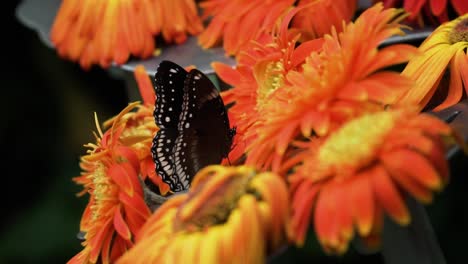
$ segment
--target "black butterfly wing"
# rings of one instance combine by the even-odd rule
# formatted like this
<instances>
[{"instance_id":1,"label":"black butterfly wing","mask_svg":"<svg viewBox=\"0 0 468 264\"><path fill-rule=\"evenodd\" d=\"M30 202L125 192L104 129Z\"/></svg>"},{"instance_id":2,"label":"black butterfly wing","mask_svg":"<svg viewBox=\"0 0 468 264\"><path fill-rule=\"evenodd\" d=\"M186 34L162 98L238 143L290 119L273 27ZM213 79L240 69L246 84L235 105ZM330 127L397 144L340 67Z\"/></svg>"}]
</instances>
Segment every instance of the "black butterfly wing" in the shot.
<instances>
[{"instance_id":1,"label":"black butterfly wing","mask_svg":"<svg viewBox=\"0 0 468 264\"><path fill-rule=\"evenodd\" d=\"M169 184L171 189L174 190L179 181L175 173L175 169L173 152L176 140L179 134L178 127L183 100L183 88L187 73L185 69L176 64L169 61L164 61L160 63L155 76L155 84L156 98L154 114L156 125L160 128L153 140L152 150L152 155L156 165L156 172L161 176L163 181Z\"/></svg>"},{"instance_id":2,"label":"black butterfly wing","mask_svg":"<svg viewBox=\"0 0 468 264\"><path fill-rule=\"evenodd\" d=\"M193 176L202 168L211 164L219 164L223 157L227 156L231 146L231 132L226 109L217 89L205 74L193 68L187 75L184 86L184 92L181 116L178 128L179 132L174 153L174 160L176 167L176 172L185 190L189 187Z\"/></svg>"},{"instance_id":3,"label":"black butterfly wing","mask_svg":"<svg viewBox=\"0 0 468 264\"><path fill-rule=\"evenodd\" d=\"M162 61L159 65L155 77L155 91L157 96L155 105L154 114L155 121L160 129L166 129L173 128L177 129L183 101L183 95L184 91L183 89L185 80L187 76L185 69L174 63L169 61Z\"/></svg>"}]
</instances>

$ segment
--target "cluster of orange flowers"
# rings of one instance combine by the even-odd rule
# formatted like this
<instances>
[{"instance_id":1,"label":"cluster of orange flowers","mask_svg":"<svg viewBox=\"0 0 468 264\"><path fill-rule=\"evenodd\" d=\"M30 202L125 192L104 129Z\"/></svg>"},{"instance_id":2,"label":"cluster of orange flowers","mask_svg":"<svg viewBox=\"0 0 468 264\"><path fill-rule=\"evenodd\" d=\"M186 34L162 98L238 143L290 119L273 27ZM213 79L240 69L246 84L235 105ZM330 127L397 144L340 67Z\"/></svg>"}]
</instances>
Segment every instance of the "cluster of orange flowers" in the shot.
<instances>
[{"instance_id":1,"label":"cluster of orange flowers","mask_svg":"<svg viewBox=\"0 0 468 264\"><path fill-rule=\"evenodd\" d=\"M468 91L468 58L466 52L468 45L468 13L442 25L418 48L403 43L380 48L382 41L394 35L403 34L402 23L409 15L402 9L386 8L380 3L365 10L355 19L356 2L335 5L328 21L311 26L313 17L304 12L324 12L331 1L299 1L298 7L292 8L293 1L207 1L200 3L213 18L200 37L200 43L207 47L222 41L227 53L236 56L237 64L235 68L219 63L212 64L218 76L233 88L222 93L225 103L232 105L229 110L231 122L237 129L231 166L215 165L204 168L195 177L188 193L171 196L163 205L151 213L145 182L150 180L162 196L168 194L168 188L155 173L150 150L152 138L157 131L153 117L155 94L145 68L139 67L134 71L144 103L132 103L118 115L104 124L109 129L103 134L98 127L97 143L88 145L90 150L80 163L84 173L75 179L90 197L80 228L85 234L84 249L68 263L264 263L267 257L286 245L303 246L309 229L313 228L322 247L328 254L344 254L356 235L378 247L384 214L402 226L410 224L411 216L403 197L408 194L423 203L430 203L435 192L441 191L449 179L449 168L445 155L448 142L467 146L449 125L430 115L421 113L443 81L442 75L450 68L447 96L436 108L443 109L458 103ZM406 68L400 73L389 68L406 63Z\"/></svg>"},{"instance_id":2,"label":"cluster of orange flowers","mask_svg":"<svg viewBox=\"0 0 468 264\"><path fill-rule=\"evenodd\" d=\"M251 41L271 32L280 17L285 15L294 5L296 1L290 0L258 0L246 2L242 0L225 1L209 0L197 2L193 0L130 0L100 1L96 3L90 0L78 1L64 0L55 18L50 35L51 40L60 56L79 63L85 70L96 64L106 69L113 63L119 65L126 63L132 57L145 59L161 51L156 49L156 38L162 35L165 44L183 44L189 36L198 36L198 41L201 46L207 49L222 43L227 55L237 55L243 47ZM350 21L356 9L356 0L341 0L337 1L325 0L316 1L302 0L297 3L303 9L295 19L294 26L304 32L304 37L313 38L329 32L332 26L341 28L343 19L346 22ZM334 11L325 11L332 14L319 22L310 19L310 14L317 14L330 9ZM199 15L198 8L204 11ZM203 21L208 25L204 29Z\"/></svg>"}]
</instances>

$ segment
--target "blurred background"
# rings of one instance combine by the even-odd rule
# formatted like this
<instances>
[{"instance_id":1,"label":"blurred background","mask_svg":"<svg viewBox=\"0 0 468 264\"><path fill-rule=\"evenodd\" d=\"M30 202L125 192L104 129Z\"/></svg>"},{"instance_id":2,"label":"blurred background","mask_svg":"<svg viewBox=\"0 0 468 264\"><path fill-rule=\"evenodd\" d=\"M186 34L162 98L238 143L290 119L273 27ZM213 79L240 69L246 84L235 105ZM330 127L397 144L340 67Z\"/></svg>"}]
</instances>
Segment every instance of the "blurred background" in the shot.
<instances>
[{"instance_id":1,"label":"blurred background","mask_svg":"<svg viewBox=\"0 0 468 264\"><path fill-rule=\"evenodd\" d=\"M60 59L54 50L46 46L39 38L36 32L19 22L15 14L15 8L22 1L7 1L7 29L4 33L3 50L2 120L0 130L0 139L2 154L2 192L3 210L0 229L0 263L64 263L82 249L76 237L82 212L87 201L87 197L76 198L76 193L82 190L72 182L72 177L80 175L79 158L86 150L82 145L95 140L92 133L95 129L93 113L97 113L101 122L115 115L127 105L129 96L126 88L135 84L118 78L108 71L96 67L84 72L77 64ZM467 157L459 154L452 162L452 180L443 192L435 196L434 202L426 208L437 237L448 263L460 263L465 257L464 251L468 234L468 206L466 192L468 185L466 165ZM315 239L310 238L305 250L289 249L287 254L276 259L275 263L300 263L304 262L327 263L383 263L381 255L377 253L364 256L352 249L343 257L326 257L319 248Z\"/></svg>"}]
</instances>

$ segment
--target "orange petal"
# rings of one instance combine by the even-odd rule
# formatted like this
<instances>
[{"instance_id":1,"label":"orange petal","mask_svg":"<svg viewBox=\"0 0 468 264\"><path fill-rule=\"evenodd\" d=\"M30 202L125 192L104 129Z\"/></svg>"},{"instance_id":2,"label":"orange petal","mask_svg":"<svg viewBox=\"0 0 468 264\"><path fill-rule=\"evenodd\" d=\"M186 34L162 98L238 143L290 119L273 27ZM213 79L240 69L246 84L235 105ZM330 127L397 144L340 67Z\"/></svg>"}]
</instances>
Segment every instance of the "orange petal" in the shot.
<instances>
[{"instance_id":1,"label":"orange petal","mask_svg":"<svg viewBox=\"0 0 468 264\"><path fill-rule=\"evenodd\" d=\"M154 105L156 97L153 85L145 68L143 65L140 64L135 67L134 76L137 82L140 94L143 100L144 104L149 105Z\"/></svg>"},{"instance_id":2,"label":"orange petal","mask_svg":"<svg viewBox=\"0 0 468 264\"><path fill-rule=\"evenodd\" d=\"M308 57L313 51L317 51L320 50L324 42L323 38L319 38L301 43L293 52L293 53L290 59L291 61L291 65L292 67L296 67L303 63L304 63L306 57Z\"/></svg>"},{"instance_id":3,"label":"orange petal","mask_svg":"<svg viewBox=\"0 0 468 264\"><path fill-rule=\"evenodd\" d=\"M314 200L318 193L318 188L312 188L304 192L298 192L299 195L294 196L296 202L293 203L294 208L293 211L294 212L293 217L291 224L291 227L294 234L296 243L300 246L302 246L305 240L306 233L309 227L311 219L310 218L313 209L312 208L314 204Z\"/></svg>"},{"instance_id":4,"label":"orange petal","mask_svg":"<svg viewBox=\"0 0 468 264\"><path fill-rule=\"evenodd\" d=\"M467 56L463 50L458 50L454 57L451 61L450 66L450 83L448 88L448 92L447 96L444 101L434 108L434 111L442 110L451 106L457 103L461 100L463 93L463 86L461 76L462 69L460 67L464 56Z\"/></svg>"},{"instance_id":5,"label":"orange petal","mask_svg":"<svg viewBox=\"0 0 468 264\"><path fill-rule=\"evenodd\" d=\"M333 231L333 227L332 223L331 218L335 217L335 210L333 207L333 202L335 201L330 201L332 197L331 198L328 192L330 188L322 187L317 199L315 208L314 213L314 220L315 228L319 241L323 244L328 244L332 241L336 241L336 237L334 237Z\"/></svg>"},{"instance_id":6,"label":"orange petal","mask_svg":"<svg viewBox=\"0 0 468 264\"><path fill-rule=\"evenodd\" d=\"M402 225L407 225L410 221L410 215L398 190L394 184L385 170L379 165L375 165L375 167L373 170L372 184L374 189L374 193L379 203L386 211L392 219Z\"/></svg>"},{"instance_id":7,"label":"orange petal","mask_svg":"<svg viewBox=\"0 0 468 264\"><path fill-rule=\"evenodd\" d=\"M422 202L429 203L432 199L432 192L420 184L412 177L411 177L405 173L394 167L391 160L395 157L393 156L395 155L387 154L382 156L382 159L385 169L390 176L406 191Z\"/></svg>"},{"instance_id":8,"label":"orange petal","mask_svg":"<svg viewBox=\"0 0 468 264\"><path fill-rule=\"evenodd\" d=\"M118 162L120 163L124 162L128 162L131 167L132 167L134 171L140 171L140 164L139 159L137 155L134 150L129 147L123 146L117 146L114 150L114 159Z\"/></svg>"},{"instance_id":9,"label":"orange petal","mask_svg":"<svg viewBox=\"0 0 468 264\"><path fill-rule=\"evenodd\" d=\"M341 188L335 192L336 203L339 207L337 211L337 218L341 240L345 240L347 241L352 238L353 234L353 219L351 209L348 205L348 197L347 193L342 190L348 187L348 183L342 183L337 187Z\"/></svg>"},{"instance_id":10,"label":"orange petal","mask_svg":"<svg viewBox=\"0 0 468 264\"><path fill-rule=\"evenodd\" d=\"M89 242L89 246L91 247L91 251L89 257L89 261L92 263L96 263L98 258L100 254L103 243L108 235L112 235L111 231L110 233L111 227L111 223L112 219L108 219L103 225L95 237L92 238L92 241Z\"/></svg>"},{"instance_id":11,"label":"orange petal","mask_svg":"<svg viewBox=\"0 0 468 264\"><path fill-rule=\"evenodd\" d=\"M239 84L241 81L241 74L230 66L219 62L215 62L211 63L211 66L219 77L225 82L228 84L232 85Z\"/></svg>"},{"instance_id":12,"label":"orange petal","mask_svg":"<svg viewBox=\"0 0 468 264\"><path fill-rule=\"evenodd\" d=\"M130 208L135 212L139 214L141 217L146 218L150 215L150 211L143 199L143 197L136 195L130 196L126 193L124 192L120 192L119 195L119 199L122 203Z\"/></svg>"},{"instance_id":13,"label":"orange petal","mask_svg":"<svg viewBox=\"0 0 468 264\"><path fill-rule=\"evenodd\" d=\"M428 188L437 190L441 188L441 178L427 159L420 154L408 149L400 149L402 150L397 150L391 153L392 159L386 161L386 164L390 165L392 168L404 173L406 175L411 177L415 180L420 184Z\"/></svg>"},{"instance_id":14,"label":"orange petal","mask_svg":"<svg viewBox=\"0 0 468 264\"><path fill-rule=\"evenodd\" d=\"M360 235L365 236L369 234L371 230L374 219L374 212L375 208L374 195L372 190L372 186L370 180L373 175L371 170L367 170L355 176L355 178L350 184L351 190L349 200L351 210Z\"/></svg>"},{"instance_id":15,"label":"orange petal","mask_svg":"<svg viewBox=\"0 0 468 264\"><path fill-rule=\"evenodd\" d=\"M100 258L103 264L109 264L110 262L110 250L112 243L111 244L113 237L114 237L112 233L108 233L106 237L103 242L101 251L100 256Z\"/></svg>"},{"instance_id":16,"label":"orange petal","mask_svg":"<svg viewBox=\"0 0 468 264\"><path fill-rule=\"evenodd\" d=\"M118 234L124 238L124 239L129 240L131 239L131 234L130 230L127 225L127 224L123 218L122 214L121 213L121 209L119 208L115 210L114 215L114 226Z\"/></svg>"}]
</instances>

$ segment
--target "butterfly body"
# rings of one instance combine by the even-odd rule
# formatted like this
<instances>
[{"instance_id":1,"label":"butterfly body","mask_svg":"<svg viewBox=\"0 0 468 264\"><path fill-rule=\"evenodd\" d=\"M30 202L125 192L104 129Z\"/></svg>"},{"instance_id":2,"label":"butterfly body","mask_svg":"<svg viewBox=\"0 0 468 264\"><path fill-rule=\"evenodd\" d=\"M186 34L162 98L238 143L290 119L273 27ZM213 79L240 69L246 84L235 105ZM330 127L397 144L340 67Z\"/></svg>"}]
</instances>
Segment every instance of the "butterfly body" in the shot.
<instances>
[{"instance_id":1,"label":"butterfly body","mask_svg":"<svg viewBox=\"0 0 468 264\"><path fill-rule=\"evenodd\" d=\"M154 114L156 123L160 129L154 138L152 149L153 158L156 164L156 173L162 177L163 181L169 184L172 191L176 192L188 189L193 176L202 168L211 164L219 164L224 156L225 158L230 150L235 129L231 129L226 109L217 89L209 79L201 72L195 69L187 73L183 68L169 61L162 61L155 75L156 102Z\"/></svg>"}]
</instances>

